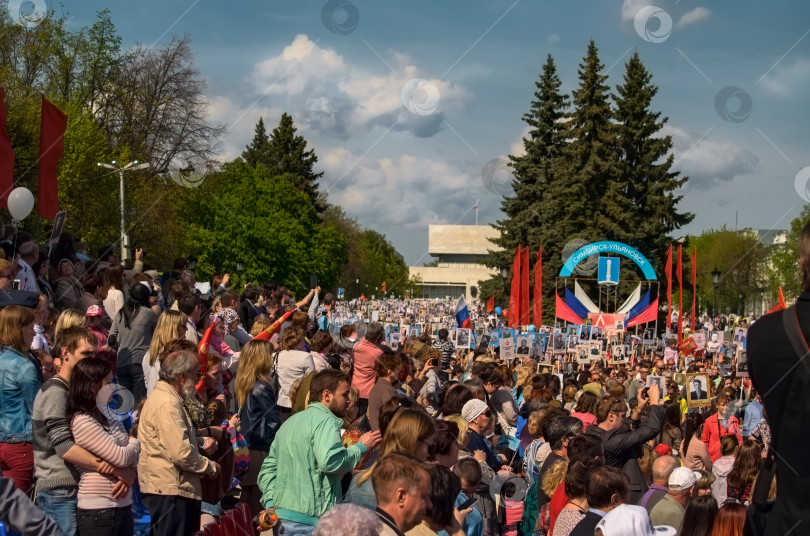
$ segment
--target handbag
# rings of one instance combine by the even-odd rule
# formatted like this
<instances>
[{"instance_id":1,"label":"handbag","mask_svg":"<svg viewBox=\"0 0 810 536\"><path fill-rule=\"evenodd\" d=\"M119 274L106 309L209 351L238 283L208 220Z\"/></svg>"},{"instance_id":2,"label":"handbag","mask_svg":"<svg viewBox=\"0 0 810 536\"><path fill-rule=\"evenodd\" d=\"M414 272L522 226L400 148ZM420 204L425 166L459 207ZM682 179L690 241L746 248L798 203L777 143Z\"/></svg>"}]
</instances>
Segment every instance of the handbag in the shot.
<instances>
[{"instance_id":1,"label":"handbag","mask_svg":"<svg viewBox=\"0 0 810 536\"><path fill-rule=\"evenodd\" d=\"M746 521L743 532L745 536L757 536L765 534L768 518L773 508L773 501L768 500L769 492L777 470L775 451L768 446L768 454L760 469L754 488L751 494L749 507L746 512ZM810 363L806 358L810 352L810 348L801 331L795 305L782 310L782 319L784 328L798 360L810 374Z\"/></svg>"}]
</instances>

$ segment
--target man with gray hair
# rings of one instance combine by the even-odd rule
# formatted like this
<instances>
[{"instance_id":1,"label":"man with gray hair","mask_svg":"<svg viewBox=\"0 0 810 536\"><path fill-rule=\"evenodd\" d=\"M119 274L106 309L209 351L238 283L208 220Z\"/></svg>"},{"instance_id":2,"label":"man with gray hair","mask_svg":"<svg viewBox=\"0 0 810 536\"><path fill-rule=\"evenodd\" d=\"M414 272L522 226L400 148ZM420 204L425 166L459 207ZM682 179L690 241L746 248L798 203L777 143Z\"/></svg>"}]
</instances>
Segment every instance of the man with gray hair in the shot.
<instances>
[{"instance_id":1,"label":"man with gray hair","mask_svg":"<svg viewBox=\"0 0 810 536\"><path fill-rule=\"evenodd\" d=\"M183 404L184 400L195 397L195 386L200 370L199 360L192 352L182 350L174 352L163 358L158 381L153 391L144 404L138 425L138 435L141 445L138 473L144 504L148 507L152 521L152 534L160 536L179 535L190 535L199 530L202 498L201 475L215 477L221 469L218 463L203 456L200 451L210 455L215 452L216 444L212 438L199 438Z\"/></svg>"},{"instance_id":2,"label":"man with gray hair","mask_svg":"<svg viewBox=\"0 0 810 536\"><path fill-rule=\"evenodd\" d=\"M652 509L668 492L668 482L671 474L680 464L678 460L672 456L667 455L657 458L653 464L652 473L652 482L648 490L639 502L639 506L645 507L649 514Z\"/></svg>"}]
</instances>

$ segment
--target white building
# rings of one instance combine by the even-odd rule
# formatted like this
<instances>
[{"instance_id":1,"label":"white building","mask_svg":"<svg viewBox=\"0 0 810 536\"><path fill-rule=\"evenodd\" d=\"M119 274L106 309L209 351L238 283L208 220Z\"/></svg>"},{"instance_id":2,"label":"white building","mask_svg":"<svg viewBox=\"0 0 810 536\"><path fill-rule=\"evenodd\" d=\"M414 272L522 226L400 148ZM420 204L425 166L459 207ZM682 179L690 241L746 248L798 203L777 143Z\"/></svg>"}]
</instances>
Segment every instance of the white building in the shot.
<instances>
[{"instance_id":1,"label":"white building","mask_svg":"<svg viewBox=\"0 0 810 536\"><path fill-rule=\"evenodd\" d=\"M488 257L488 250L497 247L488 239L498 237L498 232L489 225L429 225L429 254L437 259L438 266L409 268L410 276L421 276L422 280L421 288L414 297L436 298L457 297L463 293L468 302L478 298L478 289L479 281L484 280L497 273L497 270L488 268L478 262Z\"/></svg>"}]
</instances>

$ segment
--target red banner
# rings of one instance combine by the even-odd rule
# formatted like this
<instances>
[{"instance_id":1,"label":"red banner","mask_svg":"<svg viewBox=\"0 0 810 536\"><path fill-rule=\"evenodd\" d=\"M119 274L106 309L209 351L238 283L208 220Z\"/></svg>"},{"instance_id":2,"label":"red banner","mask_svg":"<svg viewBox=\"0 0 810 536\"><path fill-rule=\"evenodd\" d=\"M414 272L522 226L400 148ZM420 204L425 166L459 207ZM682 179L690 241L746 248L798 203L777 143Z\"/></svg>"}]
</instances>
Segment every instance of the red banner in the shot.
<instances>
[{"instance_id":1,"label":"red banner","mask_svg":"<svg viewBox=\"0 0 810 536\"><path fill-rule=\"evenodd\" d=\"M490 298L487 305L487 312L491 312L490 313L494 311L494 295L490 297Z\"/></svg>"},{"instance_id":2,"label":"red banner","mask_svg":"<svg viewBox=\"0 0 810 536\"><path fill-rule=\"evenodd\" d=\"M658 313L658 297L653 302L638 315L633 319L626 324L628 328L634 326L656 321Z\"/></svg>"},{"instance_id":3,"label":"red banner","mask_svg":"<svg viewBox=\"0 0 810 536\"><path fill-rule=\"evenodd\" d=\"M578 325L585 324L585 320L581 318L567 306L560 296L556 294L556 307L555 316L570 323Z\"/></svg>"},{"instance_id":4,"label":"red banner","mask_svg":"<svg viewBox=\"0 0 810 536\"><path fill-rule=\"evenodd\" d=\"M520 315L519 317L520 325L526 326L530 324L530 281L530 264L529 247L527 246L521 253L521 279L520 302Z\"/></svg>"},{"instance_id":5,"label":"red banner","mask_svg":"<svg viewBox=\"0 0 810 536\"><path fill-rule=\"evenodd\" d=\"M693 252L691 263L692 268L691 279L692 287L693 291L691 313L691 328L694 332L697 330L696 307L696 292L697 270L697 249L695 245Z\"/></svg>"},{"instance_id":6,"label":"red banner","mask_svg":"<svg viewBox=\"0 0 810 536\"><path fill-rule=\"evenodd\" d=\"M543 325L542 316L542 246L539 246L536 261L534 268L534 286L533 319L535 325L539 326Z\"/></svg>"},{"instance_id":7,"label":"red banner","mask_svg":"<svg viewBox=\"0 0 810 536\"><path fill-rule=\"evenodd\" d=\"M671 325L672 307L672 245L670 245L667 255L667 258L665 266L665 273L667 280L667 306L666 329L670 329Z\"/></svg>"},{"instance_id":8,"label":"red banner","mask_svg":"<svg viewBox=\"0 0 810 536\"><path fill-rule=\"evenodd\" d=\"M58 164L64 150L64 136L67 126L67 116L43 97L42 102L39 162L38 201L38 215L53 220L59 211L58 192Z\"/></svg>"},{"instance_id":9,"label":"red banner","mask_svg":"<svg viewBox=\"0 0 810 536\"><path fill-rule=\"evenodd\" d=\"M15 157L8 133L6 129L7 111L4 100L4 89L0 87L0 208L7 208L7 202L8 196L14 188L13 171L15 161Z\"/></svg>"},{"instance_id":10,"label":"red banner","mask_svg":"<svg viewBox=\"0 0 810 536\"><path fill-rule=\"evenodd\" d=\"M682 336L683 318L684 314L683 309L683 292L682 269L682 245L679 244L678 252L677 271L677 275L679 286L679 310L677 327L678 345L682 342Z\"/></svg>"},{"instance_id":11,"label":"red banner","mask_svg":"<svg viewBox=\"0 0 810 536\"><path fill-rule=\"evenodd\" d=\"M517 328L520 324L520 302L521 258L521 247L519 244L515 251L515 256L512 268L512 277L510 297L509 308L508 323L508 328Z\"/></svg>"}]
</instances>

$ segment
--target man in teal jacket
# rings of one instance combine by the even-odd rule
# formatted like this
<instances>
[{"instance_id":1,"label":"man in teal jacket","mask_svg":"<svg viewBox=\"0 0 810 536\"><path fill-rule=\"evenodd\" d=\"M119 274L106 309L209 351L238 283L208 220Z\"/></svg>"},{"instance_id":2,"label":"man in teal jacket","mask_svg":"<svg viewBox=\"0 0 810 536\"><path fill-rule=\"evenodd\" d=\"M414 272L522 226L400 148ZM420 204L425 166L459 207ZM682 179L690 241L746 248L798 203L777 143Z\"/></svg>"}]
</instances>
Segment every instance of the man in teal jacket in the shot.
<instances>
[{"instance_id":1,"label":"man in teal jacket","mask_svg":"<svg viewBox=\"0 0 810 536\"><path fill-rule=\"evenodd\" d=\"M274 508L284 528L285 536L307 535L311 533L320 516L341 500L341 476L352 470L366 452L376 447L381 439L380 432L370 432L361 436L358 443L348 448L342 446L340 431L343 416L349 404L350 379L345 374L337 370L327 369L315 375L310 384L310 405L306 410L295 414L280 427L260 471L258 483L262 493L262 501L266 508Z\"/></svg>"}]
</instances>

